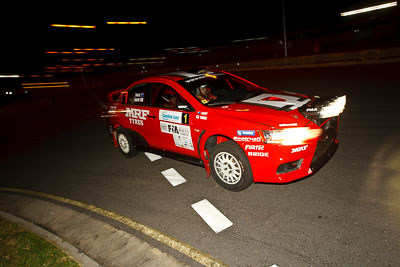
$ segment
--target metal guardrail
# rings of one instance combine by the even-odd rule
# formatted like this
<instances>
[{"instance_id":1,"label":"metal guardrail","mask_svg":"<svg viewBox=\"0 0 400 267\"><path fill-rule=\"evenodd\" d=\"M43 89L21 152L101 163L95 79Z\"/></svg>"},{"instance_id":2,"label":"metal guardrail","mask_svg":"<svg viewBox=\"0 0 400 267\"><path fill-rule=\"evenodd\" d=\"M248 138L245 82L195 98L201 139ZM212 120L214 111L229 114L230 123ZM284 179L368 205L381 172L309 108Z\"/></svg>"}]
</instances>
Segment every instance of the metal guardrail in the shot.
<instances>
[{"instance_id":1,"label":"metal guardrail","mask_svg":"<svg viewBox=\"0 0 400 267\"><path fill-rule=\"evenodd\" d=\"M279 68L319 67L328 66L353 65L364 64L389 63L392 62L400 62L400 48L394 48L390 49L380 49L357 51L324 54L294 57L275 59L271 59L252 61L240 62L225 64L218 64L218 68L228 70L233 70L237 71L244 70L253 70ZM216 66L208 66L212 68Z\"/></svg>"}]
</instances>

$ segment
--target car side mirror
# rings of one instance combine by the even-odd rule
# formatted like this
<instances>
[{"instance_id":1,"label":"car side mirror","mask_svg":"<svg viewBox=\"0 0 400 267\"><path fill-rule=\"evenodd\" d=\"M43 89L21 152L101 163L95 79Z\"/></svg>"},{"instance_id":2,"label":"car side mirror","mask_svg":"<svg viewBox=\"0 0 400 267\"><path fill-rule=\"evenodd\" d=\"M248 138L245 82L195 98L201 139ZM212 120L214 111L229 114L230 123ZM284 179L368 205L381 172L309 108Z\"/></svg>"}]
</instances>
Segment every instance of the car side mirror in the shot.
<instances>
[{"instance_id":1,"label":"car side mirror","mask_svg":"<svg viewBox=\"0 0 400 267\"><path fill-rule=\"evenodd\" d=\"M179 106L178 104L178 109L184 111L194 111L194 108L188 104L180 104Z\"/></svg>"},{"instance_id":2,"label":"car side mirror","mask_svg":"<svg viewBox=\"0 0 400 267\"><path fill-rule=\"evenodd\" d=\"M179 101L178 104L177 108L182 111L195 111L195 109L185 100L181 101Z\"/></svg>"}]
</instances>

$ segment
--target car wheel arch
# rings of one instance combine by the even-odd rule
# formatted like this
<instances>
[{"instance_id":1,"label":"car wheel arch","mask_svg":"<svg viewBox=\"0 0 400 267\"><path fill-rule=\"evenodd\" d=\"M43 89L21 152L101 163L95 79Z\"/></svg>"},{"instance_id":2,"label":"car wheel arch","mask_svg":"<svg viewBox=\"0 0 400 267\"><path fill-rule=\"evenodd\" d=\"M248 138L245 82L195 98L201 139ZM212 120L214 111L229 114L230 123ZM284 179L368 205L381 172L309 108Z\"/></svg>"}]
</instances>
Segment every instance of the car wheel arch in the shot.
<instances>
[{"instance_id":1,"label":"car wheel arch","mask_svg":"<svg viewBox=\"0 0 400 267\"><path fill-rule=\"evenodd\" d=\"M225 141L231 140L233 141L232 139L224 135L216 134L215 135L209 136L205 142L204 147L204 151L208 151L209 154L210 152L216 145Z\"/></svg>"},{"instance_id":2,"label":"car wheel arch","mask_svg":"<svg viewBox=\"0 0 400 267\"><path fill-rule=\"evenodd\" d=\"M205 170L206 170L207 178L209 178L211 174L211 170L209 164L210 156L213 149L216 145L224 141L232 140L232 139L226 136L218 134L214 134L207 137L203 139L203 141L200 140L206 131L204 129L199 139L198 147L199 153L199 155L204 164Z\"/></svg>"},{"instance_id":3,"label":"car wheel arch","mask_svg":"<svg viewBox=\"0 0 400 267\"><path fill-rule=\"evenodd\" d=\"M149 147L149 145L145 138L142 135L135 131L131 129L120 126L115 128L115 132L120 129L121 130L125 131L128 134L132 141L135 146L148 147Z\"/></svg>"}]
</instances>

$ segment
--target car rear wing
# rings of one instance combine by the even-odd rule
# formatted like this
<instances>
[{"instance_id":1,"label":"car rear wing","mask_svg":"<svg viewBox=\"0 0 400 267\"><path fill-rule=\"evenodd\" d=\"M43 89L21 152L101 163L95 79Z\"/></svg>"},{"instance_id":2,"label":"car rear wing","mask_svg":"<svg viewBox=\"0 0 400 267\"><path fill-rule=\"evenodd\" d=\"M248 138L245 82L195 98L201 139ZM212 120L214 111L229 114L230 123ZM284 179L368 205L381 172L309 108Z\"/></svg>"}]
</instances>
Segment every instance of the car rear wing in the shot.
<instances>
[{"instance_id":1,"label":"car rear wing","mask_svg":"<svg viewBox=\"0 0 400 267\"><path fill-rule=\"evenodd\" d=\"M128 92L127 93L126 89L122 89L120 90L108 93L107 98L107 102L110 103L126 103L126 100Z\"/></svg>"}]
</instances>

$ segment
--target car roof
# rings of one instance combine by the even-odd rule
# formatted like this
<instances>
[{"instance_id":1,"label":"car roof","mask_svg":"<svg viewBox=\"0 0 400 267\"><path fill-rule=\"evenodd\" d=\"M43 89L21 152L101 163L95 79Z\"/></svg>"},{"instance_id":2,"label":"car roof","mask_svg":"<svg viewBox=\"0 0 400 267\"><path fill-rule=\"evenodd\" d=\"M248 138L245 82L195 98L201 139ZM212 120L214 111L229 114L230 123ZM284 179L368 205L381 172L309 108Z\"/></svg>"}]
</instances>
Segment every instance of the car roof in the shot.
<instances>
[{"instance_id":1,"label":"car roof","mask_svg":"<svg viewBox=\"0 0 400 267\"><path fill-rule=\"evenodd\" d=\"M169 80L177 81L194 78L197 77L202 76L206 74L212 74L221 73L219 72L212 71L205 69L194 69L196 70L182 71L178 71L160 75L156 77L171 79Z\"/></svg>"}]
</instances>

